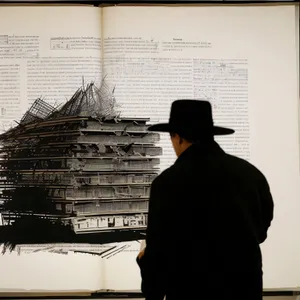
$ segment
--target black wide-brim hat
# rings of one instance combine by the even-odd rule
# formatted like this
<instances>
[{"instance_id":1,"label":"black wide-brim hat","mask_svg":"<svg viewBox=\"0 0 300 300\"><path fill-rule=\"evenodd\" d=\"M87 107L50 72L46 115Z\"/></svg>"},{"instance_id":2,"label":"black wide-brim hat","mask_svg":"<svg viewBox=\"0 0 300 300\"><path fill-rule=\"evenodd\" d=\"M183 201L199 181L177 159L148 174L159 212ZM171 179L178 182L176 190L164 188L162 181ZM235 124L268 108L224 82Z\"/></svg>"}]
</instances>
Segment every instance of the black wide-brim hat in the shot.
<instances>
[{"instance_id":1,"label":"black wide-brim hat","mask_svg":"<svg viewBox=\"0 0 300 300\"><path fill-rule=\"evenodd\" d=\"M227 135L232 134L235 132L233 129L214 125L212 113L212 109L211 105L209 101L199 100L193 100L177 100L172 103L171 108L170 114L169 123L160 123L152 125L148 127L148 131L167 132L171 132L176 133L184 137L198 137L210 135Z\"/></svg>"}]
</instances>

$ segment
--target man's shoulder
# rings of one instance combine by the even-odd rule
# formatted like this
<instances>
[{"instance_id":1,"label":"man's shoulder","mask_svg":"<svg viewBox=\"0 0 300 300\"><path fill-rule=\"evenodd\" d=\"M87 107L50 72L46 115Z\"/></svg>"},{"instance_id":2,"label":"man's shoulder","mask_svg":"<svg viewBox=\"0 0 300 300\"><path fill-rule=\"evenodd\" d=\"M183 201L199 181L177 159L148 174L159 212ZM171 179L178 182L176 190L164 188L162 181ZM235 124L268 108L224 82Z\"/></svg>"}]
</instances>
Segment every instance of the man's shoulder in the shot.
<instances>
[{"instance_id":1,"label":"man's shoulder","mask_svg":"<svg viewBox=\"0 0 300 300\"><path fill-rule=\"evenodd\" d=\"M247 160L237 156L230 154L226 153L223 157L231 169L234 169L238 173L245 175L247 175L251 178L255 178L259 180L266 181L266 177L258 167L251 163ZM177 177L182 179L182 172L189 173L193 174L190 171L190 165L186 164L187 163L177 164L175 163L161 172L152 182L153 185L163 185L170 181L175 182ZM199 169L198 176L202 170L205 174L205 169L200 166ZM197 167L197 163L193 164L193 169ZM218 160L214 160L214 164L218 164ZM221 169L223 164L220 164Z\"/></svg>"},{"instance_id":2,"label":"man's shoulder","mask_svg":"<svg viewBox=\"0 0 300 300\"><path fill-rule=\"evenodd\" d=\"M247 160L240 157L239 157L226 153L225 157L229 164L238 171L245 173L245 172L249 174L253 175L260 178L264 180L265 178L264 174L262 172L258 167L251 163Z\"/></svg>"},{"instance_id":3,"label":"man's shoulder","mask_svg":"<svg viewBox=\"0 0 300 300\"><path fill-rule=\"evenodd\" d=\"M259 171L258 168L253 165L255 164L249 163L251 162L243 158L227 153L226 152L225 156L228 161L244 167L257 170Z\"/></svg>"},{"instance_id":4,"label":"man's shoulder","mask_svg":"<svg viewBox=\"0 0 300 300\"><path fill-rule=\"evenodd\" d=\"M152 185L161 184L165 182L170 180L170 178L174 176L174 169L175 171L174 165L171 166L163 170L160 174L156 176L152 183Z\"/></svg>"}]
</instances>

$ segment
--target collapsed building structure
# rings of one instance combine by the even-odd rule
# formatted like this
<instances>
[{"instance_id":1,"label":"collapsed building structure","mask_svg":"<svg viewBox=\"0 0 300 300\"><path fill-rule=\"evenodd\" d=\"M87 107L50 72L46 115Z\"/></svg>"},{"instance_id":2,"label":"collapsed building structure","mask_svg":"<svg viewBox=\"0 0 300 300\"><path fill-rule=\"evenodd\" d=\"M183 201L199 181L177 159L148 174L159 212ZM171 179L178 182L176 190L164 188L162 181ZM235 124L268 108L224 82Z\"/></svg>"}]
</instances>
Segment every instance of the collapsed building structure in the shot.
<instances>
[{"instance_id":1,"label":"collapsed building structure","mask_svg":"<svg viewBox=\"0 0 300 300\"><path fill-rule=\"evenodd\" d=\"M93 82L77 90L71 99L59 108L53 107L42 99L37 99L23 117L17 126L0 135L1 152L1 212L4 226L0 226L0 242L16 244L63 242L77 242L100 243L121 241L141 238L140 234L145 230L147 223L148 202L151 182L159 172L159 165L162 149L155 144L159 141L159 134L148 132L147 118L123 118L117 108L114 94L103 80L99 89Z\"/></svg>"}]
</instances>

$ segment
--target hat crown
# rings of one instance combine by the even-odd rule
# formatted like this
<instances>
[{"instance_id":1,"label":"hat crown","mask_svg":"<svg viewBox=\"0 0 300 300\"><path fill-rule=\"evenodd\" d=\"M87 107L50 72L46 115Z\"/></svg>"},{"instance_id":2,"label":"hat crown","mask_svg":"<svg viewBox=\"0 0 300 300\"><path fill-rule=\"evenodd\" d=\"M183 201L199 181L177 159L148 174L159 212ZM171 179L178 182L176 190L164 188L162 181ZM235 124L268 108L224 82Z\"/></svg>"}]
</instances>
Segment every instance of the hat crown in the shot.
<instances>
[{"instance_id":1,"label":"hat crown","mask_svg":"<svg viewBox=\"0 0 300 300\"><path fill-rule=\"evenodd\" d=\"M213 122L212 109L211 105L209 101L201 100L188 100L180 99L182 100L177 100L172 103L171 108L170 114L169 123L177 127L182 127L192 130L206 129L208 130L213 128Z\"/></svg>"},{"instance_id":2,"label":"hat crown","mask_svg":"<svg viewBox=\"0 0 300 300\"><path fill-rule=\"evenodd\" d=\"M200 100L180 99L173 102L171 106L169 121L168 123L160 123L152 125L147 129L150 131L171 132L176 133L187 139L195 139L203 138L216 135L226 135L234 133L233 129L217 126L214 125L212 111L212 107L209 101L204 100Z\"/></svg>"}]
</instances>

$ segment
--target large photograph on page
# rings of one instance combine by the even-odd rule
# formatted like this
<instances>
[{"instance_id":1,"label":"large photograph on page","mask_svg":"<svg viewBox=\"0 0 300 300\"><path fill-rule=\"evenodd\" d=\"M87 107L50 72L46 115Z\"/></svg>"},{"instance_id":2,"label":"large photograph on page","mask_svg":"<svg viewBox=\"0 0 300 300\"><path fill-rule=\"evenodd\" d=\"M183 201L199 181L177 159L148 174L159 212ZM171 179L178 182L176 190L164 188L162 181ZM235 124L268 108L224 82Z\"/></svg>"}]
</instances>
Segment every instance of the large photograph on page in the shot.
<instances>
[{"instance_id":1,"label":"large photograph on page","mask_svg":"<svg viewBox=\"0 0 300 300\"><path fill-rule=\"evenodd\" d=\"M122 117L114 96L114 88L110 89L103 78L99 88L92 82L78 89L69 101L57 107L52 106L39 97L26 112L16 126L8 130L0 135L1 173L1 204L0 209L2 221L0 228L0 242L13 250L16 245L27 244L58 243L81 243L102 244L143 239L147 223L148 200L152 181L159 171L159 157L163 149L155 145L159 140L159 134L147 131L148 118L136 118Z\"/></svg>"}]
</instances>

